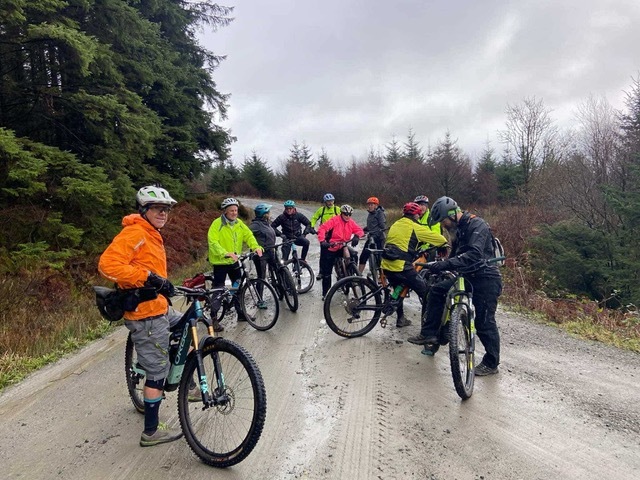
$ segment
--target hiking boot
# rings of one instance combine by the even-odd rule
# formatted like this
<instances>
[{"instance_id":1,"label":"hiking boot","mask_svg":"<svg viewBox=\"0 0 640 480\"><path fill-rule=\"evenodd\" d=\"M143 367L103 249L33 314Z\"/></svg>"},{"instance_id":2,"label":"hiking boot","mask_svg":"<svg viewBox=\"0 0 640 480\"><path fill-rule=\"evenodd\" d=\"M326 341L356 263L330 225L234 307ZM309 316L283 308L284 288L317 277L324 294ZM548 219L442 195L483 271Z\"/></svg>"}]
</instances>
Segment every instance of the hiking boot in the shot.
<instances>
[{"instance_id":1,"label":"hiking boot","mask_svg":"<svg viewBox=\"0 0 640 480\"><path fill-rule=\"evenodd\" d=\"M481 363L476 366L475 369L475 375L478 376L486 376L495 374L499 373L499 371L498 367L496 367L492 368L481 362Z\"/></svg>"},{"instance_id":2,"label":"hiking boot","mask_svg":"<svg viewBox=\"0 0 640 480\"><path fill-rule=\"evenodd\" d=\"M409 326L413 323L408 319L405 319L407 318L403 316L399 318L398 318L396 323L396 327L400 328L408 326Z\"/></svg>"},{"instance_id":3,"label":"hiking boot","mask_svg":"<svg viewBox=\"0 0 640 480\"><path fill-rule=\"evenodd\" d=\"M188 402L200 402L202 399L202 395L199 386L193 386L195 387L189 389L188 396Z\"/></svg>"},{"instance_id":4,"label":"hiking boot","mask_svg":"<svg viewBox=\"0 0 640 480\"><path fill-rule=\"evenodd\" d=\"M237 311L237 320L238 322L242 322L247 321L246 316L241 311Z\"/></svg>"},{"instance_id":5,"label":"hiking boot","mask_svg":"<svg viewBox=\"0 0 640 480\"><path fill-rule=\"evenodd\" d=\"M407 338L407 342L418 345L435 344L438 340L436 336L430 336L426 337L421 334L411 337Z\"/></svg>"},{"instance_id":6,"label":"hiking boot","mask_svg":"<svg viewBox=\"0 0 640 480\"><path fill-rule=\"evenodd\" d=\"M140 439L140 446L144 447L153 446L174 441L184 436L181 430L169 428L165 423L160 423L156 431L151 435L146 434L143 432Z\"/></svg>"},{"instance_id":7,"label":"hiking boot","mask_svg":"<svg viewBox=\"0 0 640 480\"><path fill-rule=\"evenodd\" d=\"M322 280L323 276L322 274L318 273L316 276L316 280Z\"/></svg>"},{"instance_id":8,"label":"hiking boot","mask_svg":"<svg viewBox=\"0 0 640 480\"><path fill-rule=\"evenodd\" d=\"M267 309L267 302L263 300L257 302L257 308L260 309Z\"/></svg>"}]
</instances>

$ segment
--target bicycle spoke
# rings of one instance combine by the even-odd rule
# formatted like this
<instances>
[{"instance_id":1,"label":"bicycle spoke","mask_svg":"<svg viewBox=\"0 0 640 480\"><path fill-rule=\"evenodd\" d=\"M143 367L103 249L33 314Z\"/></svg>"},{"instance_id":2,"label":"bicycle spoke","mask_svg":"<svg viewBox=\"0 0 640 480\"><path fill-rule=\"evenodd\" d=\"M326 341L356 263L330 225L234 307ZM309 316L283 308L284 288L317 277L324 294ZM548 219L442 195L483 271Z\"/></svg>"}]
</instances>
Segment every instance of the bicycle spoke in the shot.
<instances>
[{"instance_id":1,"label":"bicycle spoke","mask_svg":"<svg viewBox=\"0 0 640 480\"><path fill-rule=\"evenodd\" d=\"M253 449L261 434L266 414L266 400L264 384L256 363L242 347L226 339L212 339L202 350L205 373L209 390L216 401L213 406L204 409L202 402L189 402L187 390L190 379L197 374L197 361L194 356L188 361L180 387L179 402L180 421L187 441L192 449L202 460L211 465L222 467L233 465L243 460ZM216 362L221 370L215 369ZM221 383L224 389L218 388Z\"/></svg>"}]
</instances>

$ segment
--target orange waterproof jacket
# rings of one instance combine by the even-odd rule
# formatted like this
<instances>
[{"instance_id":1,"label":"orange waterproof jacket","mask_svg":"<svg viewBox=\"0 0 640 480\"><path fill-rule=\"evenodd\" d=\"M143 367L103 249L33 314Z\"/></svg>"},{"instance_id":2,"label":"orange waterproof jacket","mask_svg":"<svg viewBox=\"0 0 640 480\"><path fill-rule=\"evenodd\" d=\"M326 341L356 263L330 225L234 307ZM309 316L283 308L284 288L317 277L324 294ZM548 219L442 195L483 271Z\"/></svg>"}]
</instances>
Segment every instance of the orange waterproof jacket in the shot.
<instances>
[{"instance_id":1,"label":"orange waterproof jacket","mask_svg":"<svg viewBox=\"0 0 640 480\"><path fill-rule=\"evenodd\" d=\"M166 255L162 237L159 231L138 214L132 214L123 218L122 224L124 228L114 239L100 257L98 268L102 276L116 283L122 288L129 288L142 287L147 279L150 271L167 278ZM135 311L125 312L124 318L128 320L138 320L153 316L165 314L168 310L168 302L164 296L160 295L155 299L140 303Z\"/></svg>"}]
</instances>

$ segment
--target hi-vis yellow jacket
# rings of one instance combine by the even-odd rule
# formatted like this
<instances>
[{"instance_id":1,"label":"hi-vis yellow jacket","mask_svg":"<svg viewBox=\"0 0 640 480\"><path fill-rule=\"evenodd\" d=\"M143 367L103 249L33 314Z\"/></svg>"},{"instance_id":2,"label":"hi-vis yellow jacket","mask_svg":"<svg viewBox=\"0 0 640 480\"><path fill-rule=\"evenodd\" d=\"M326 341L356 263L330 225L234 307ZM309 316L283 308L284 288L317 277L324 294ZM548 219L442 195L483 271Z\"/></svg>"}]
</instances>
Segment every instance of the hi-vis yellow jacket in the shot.
<instances>
[{"instance_id":1,"label":"hi-vis yellow jacket","mask_svg":"<svg viewBox=\"0 0 640 480\"><path fill-rule=\"evenodd\" d=\"M426 243L437 246L445 245L448 242L444 236L431 230L427 227L405 216L396 221L390 228L384 247L394 245L404 253L408 253L410 256L414 255L420 243ZM404 259L390 260L383 258L381 262L381 268L394 272L399 272L407 268L413 268L410 261Z\"/></svg>"}]
</instances>

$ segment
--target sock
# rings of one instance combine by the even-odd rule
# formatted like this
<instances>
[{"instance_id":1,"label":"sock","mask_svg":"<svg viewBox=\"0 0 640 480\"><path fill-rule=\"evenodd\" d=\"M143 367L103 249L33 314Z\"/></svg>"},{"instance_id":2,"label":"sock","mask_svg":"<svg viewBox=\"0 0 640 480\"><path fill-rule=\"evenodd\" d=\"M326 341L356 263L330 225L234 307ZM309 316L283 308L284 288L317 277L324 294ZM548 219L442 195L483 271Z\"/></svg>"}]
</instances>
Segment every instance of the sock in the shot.
<instances>
[{"instance_id":1,"label":"sock","mask_svg":"<svg viewBox=\"0 0 640 480\"><path fill-rule=\"evenodd\" d=\"M144 399L145 412L144 429L144 433L148 435L152 435L157 430L159 422L159 408L162 398L162 396L154 399Z\"/></svg>"}]
</instances>

